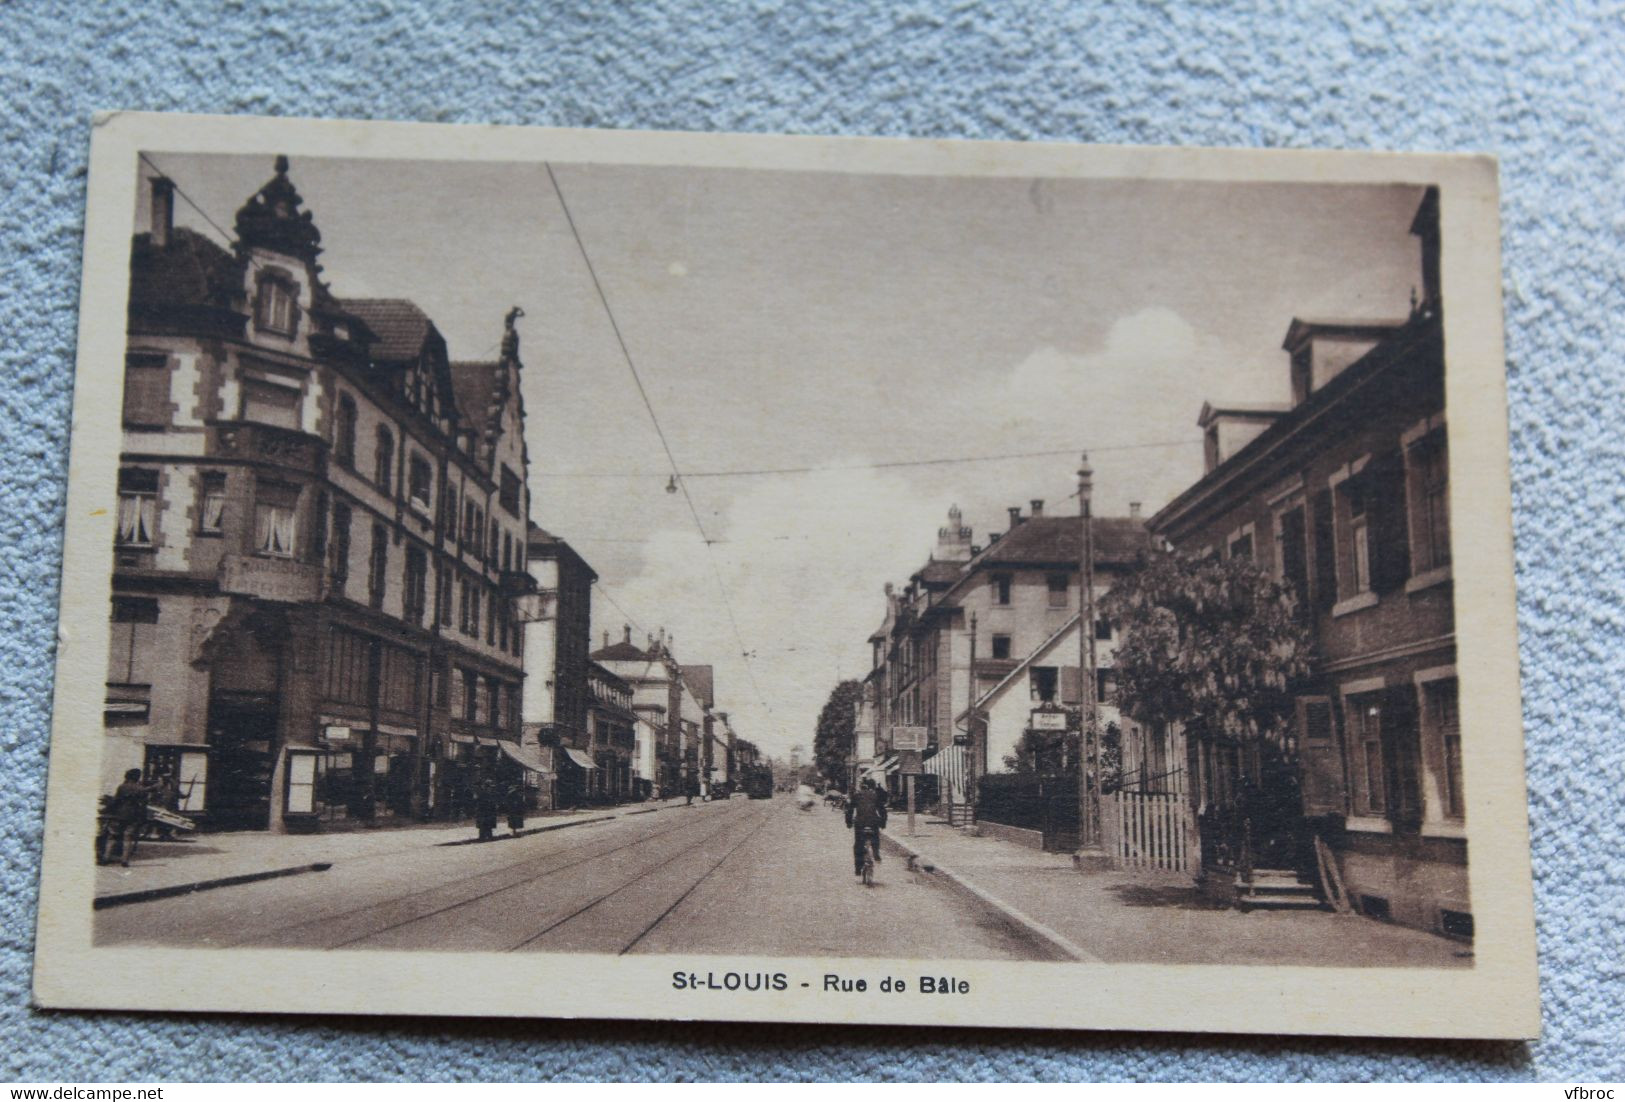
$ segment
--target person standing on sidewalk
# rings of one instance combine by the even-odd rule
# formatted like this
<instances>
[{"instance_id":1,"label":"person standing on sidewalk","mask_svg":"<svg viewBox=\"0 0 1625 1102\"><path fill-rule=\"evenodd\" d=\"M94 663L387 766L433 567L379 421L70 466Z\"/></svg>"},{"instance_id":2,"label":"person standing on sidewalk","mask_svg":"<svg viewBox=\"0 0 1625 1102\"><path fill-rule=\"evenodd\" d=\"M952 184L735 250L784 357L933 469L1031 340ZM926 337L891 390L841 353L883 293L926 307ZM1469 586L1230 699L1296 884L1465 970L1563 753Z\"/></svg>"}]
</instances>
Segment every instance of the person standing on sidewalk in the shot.
<instances>
[{"instance_id":1,"label":"person standing on sidewalk","mask_svg":"<svg viewBox=\"0 0 1625 1102\"><path fill-rule=\"evenodd\" d=\"M886 795L877 787L872 777L866 777L857 793L847 802L845 816L847 826L853 830L853 854L855 875L862 875L865 846L872 841L874 849L874 861L880 863L879 832L887 823Z\"/></svg>"},{"instance_id":2,"label":"person standing on sidewalk","mask_svg":"<svg viewBox=\"0 0 1625 1102\"><path fill-rule=\"evenodd\" d=\"M526 808L526 797L523 783L515 782L508 789L505 795L505 808L508 826L513 836L517 836L524 826L524 819Z\"/></svg>"},{"instance_id":3,"label":"person standing on sidewalk","mask_svg":"<svg viewBox=\"0 0 1625 1102\"><path fill-rule=\"evenodd\" d=\"M476 785L474 797L475 819L479 834L478 841L483 842L493 840L497 822L498 796L495 786L489 778L482 778Z\"/></svg>"},{"instance_id":4,"label":"person standing on sidewalk","mask_svg":"<svg viewBox=\"0 0 1625 1102\"><path fill-rule=\"evenodd\" d=\"M113 793L108 806L108 827L104 836L103 852L100 856L100 864L111 864L114 850L117 845L123 867L128 867L135 850L139 834L146 820L148 800L152 789L142 782L142 771L132 767L124 775L124 780Z\"/></svg>"}]
</instances>

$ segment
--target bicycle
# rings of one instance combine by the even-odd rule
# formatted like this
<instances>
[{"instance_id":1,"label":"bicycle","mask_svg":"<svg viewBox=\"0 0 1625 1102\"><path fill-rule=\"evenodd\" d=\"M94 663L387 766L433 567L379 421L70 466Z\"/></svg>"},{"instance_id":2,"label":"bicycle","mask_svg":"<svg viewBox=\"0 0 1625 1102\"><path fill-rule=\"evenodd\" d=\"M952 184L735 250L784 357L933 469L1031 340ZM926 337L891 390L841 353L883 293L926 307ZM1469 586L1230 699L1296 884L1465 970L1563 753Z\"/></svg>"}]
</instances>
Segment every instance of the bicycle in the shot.
<instances>
[{"instance_id":1,"label":"bicycle","mask_svg":"<svg viewBox=\"0 0 1625 1102\"><path fill-rule=\"evenodd\" d=\"M866 835L863 848L863 860L861 868L863 884L867 887L873 885L875 866L877 855L875 851L877 844L875 833L866 830Z\"/></svg>"}]
</instances>

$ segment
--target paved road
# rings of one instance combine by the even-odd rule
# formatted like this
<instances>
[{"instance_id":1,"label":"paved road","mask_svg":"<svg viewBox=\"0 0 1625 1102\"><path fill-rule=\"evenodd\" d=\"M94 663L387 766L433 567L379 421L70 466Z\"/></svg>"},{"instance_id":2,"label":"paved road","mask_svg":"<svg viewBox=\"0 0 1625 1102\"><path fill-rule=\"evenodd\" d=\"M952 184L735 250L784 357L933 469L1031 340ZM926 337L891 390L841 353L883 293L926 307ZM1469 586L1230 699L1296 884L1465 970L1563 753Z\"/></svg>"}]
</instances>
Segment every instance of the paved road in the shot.
<instances>
[{"instance_id":1,"label":"paved road","mask_svg":"<svg viewBox=\"0 0 1625 1102\"><path fill-rule=\"evenodd\" d=\"M821 807L804 812L784 799L699 804L481 846L422 849L342 862L329 871L98 911L95 938L102 944L623 953L694 953L1047 960L1044 946L929 877L916 877L896 858L882 862L876 884L867 889L851 874L850 835L838 815Z\"/></svg>"}]
</instances>

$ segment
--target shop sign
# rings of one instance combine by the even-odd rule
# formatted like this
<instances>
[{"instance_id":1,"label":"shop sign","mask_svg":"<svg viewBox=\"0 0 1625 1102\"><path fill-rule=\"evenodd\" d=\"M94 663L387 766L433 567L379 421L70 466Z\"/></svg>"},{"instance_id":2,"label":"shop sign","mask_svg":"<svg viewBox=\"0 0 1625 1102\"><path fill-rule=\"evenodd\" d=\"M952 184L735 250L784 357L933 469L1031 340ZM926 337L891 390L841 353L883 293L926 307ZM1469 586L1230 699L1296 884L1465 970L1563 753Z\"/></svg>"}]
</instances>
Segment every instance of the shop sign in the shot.
<instances>
[{"instance_id":1,"label":"shop sign","mask_svg":"<svg viewBox=\"0 0 1625 1102\"><path fill-rule=\"evenodd\" d=\"M925 726L893 726L891 748L895 751L911 750L916 751L923 751L928 743L928 732Z\"/></svg>"},{"instance_id":2,"label":"shop sign","mask_svg":"<svg viewBox=\"0 0 1625 1102\"><path fill-rule=\"evenodd\" d=\"M1046 711L1036 710L1031 713L1030 729L1041 731L1065 731L1068 727L1068 714L1063 711Z\"/></svg>"}]
</instances>

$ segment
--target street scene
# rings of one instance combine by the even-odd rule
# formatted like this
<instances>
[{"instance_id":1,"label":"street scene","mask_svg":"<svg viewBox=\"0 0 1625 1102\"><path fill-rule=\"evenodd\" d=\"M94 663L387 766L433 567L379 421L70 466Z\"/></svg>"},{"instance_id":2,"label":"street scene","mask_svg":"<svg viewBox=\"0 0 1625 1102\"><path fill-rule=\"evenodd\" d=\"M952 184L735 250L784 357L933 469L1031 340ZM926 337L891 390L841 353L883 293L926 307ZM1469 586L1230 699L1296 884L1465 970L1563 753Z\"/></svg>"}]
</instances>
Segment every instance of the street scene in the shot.
<instances>
[{"instance_id":1,"label":"street scene","mask_svg":"<svg viewBox=\"0 0 1625 1102\"><path fill-rule=\"evenodd\" d=\"M139 164L112 553L93 936L98 946L867 957L1350 967L1472 968L1474 928L1456 668L1438 188L1426 186L904 177L581 164L396 162L151 152Z\"/></svg>"}]
</instances>

